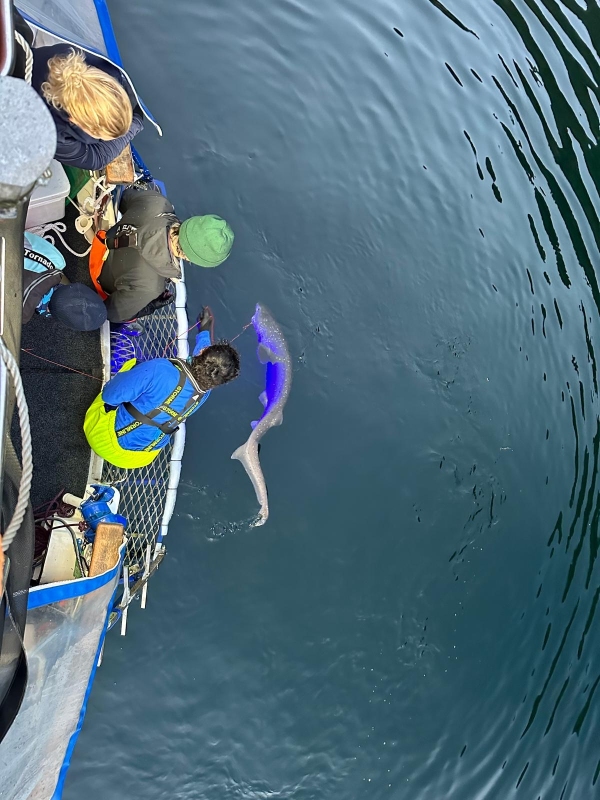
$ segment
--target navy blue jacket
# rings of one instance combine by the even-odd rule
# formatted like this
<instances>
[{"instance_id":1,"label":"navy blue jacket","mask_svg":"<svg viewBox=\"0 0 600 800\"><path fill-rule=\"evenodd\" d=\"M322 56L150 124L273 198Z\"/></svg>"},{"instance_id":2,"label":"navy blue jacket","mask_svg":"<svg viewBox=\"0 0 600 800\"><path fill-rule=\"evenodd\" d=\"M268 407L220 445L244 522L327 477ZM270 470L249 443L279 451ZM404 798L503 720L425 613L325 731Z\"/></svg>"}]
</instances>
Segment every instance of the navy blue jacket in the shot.
<instances>
[{"instance_id":1,"label":"navy blue jacket","mask_svg":"<svg viewBox=\"0 0 600 800\"><path fill-rule=\"evenodd\" d=\"M122 404L129 402L141 413L146 414L164 403L177 386L180 374L177 368L165 357L140 363L128 371L119 373L106 383L102 391L102 399L108 405L117 407L115 430L118 431L135 421L128 412ZM159 439L161 430L153 426L144 424L119 438L119 445L128 450L141 451ZM199 391L188 378L181 392L170 405L173 410L181 412L192 395ZM209 331L202 331L197 336L193 356L211 344ZM168 414L161 412L155 418L156 422L161 424L171 420ZM161 438L153 449L160 449L169 442L169 436ZM205 402L210 394L210 389L200 398L200 406Z\"/></svg>"},{"instance_id":2,"label":"navy blue jacket","mask_svg":"<svg viewBox=\"0 0 600 800\"><path fill-rule=\"evenodd\" d=\"M57 128L57 147L55 157L61 163L89 170L100 170L117 158L134 136L143 129L143 115L132 89L120 70L102 58L94 56L86 52L84 56L87 64L98 68L116 79L126 91L131 101L133 109L133 118L131 127L125 135L113 140L100 140L86 133L76 125L69 121L68 114L47 104ZM56 55L65 55L75 48L67 43L33 49L34 58L32 86L44 100L41 86L48 78L48 60Z\"/></svg>"}]
</instances>

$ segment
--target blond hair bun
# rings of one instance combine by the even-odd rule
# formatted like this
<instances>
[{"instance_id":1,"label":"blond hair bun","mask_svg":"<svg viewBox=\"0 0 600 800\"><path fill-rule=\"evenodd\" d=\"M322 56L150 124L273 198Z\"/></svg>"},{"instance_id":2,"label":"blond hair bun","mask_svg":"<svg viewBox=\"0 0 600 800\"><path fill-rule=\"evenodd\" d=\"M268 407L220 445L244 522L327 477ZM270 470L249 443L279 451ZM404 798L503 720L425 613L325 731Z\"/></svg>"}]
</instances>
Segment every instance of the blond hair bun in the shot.
<instances>
[{"instance_id":1,"label":"blond hair bun","mask_svg":"<svg viewBox=\"0 0 600 800\"><path fill-rule=\"evenodd\" d=\"M131 128L133 112L130 99L125 90L117 80L102 70L87 64L83 52L72 49L65 55L57 55L48 60L48 77L41 87L44 98L49 105L68 114L71 122L93 137L102 140L114 139L124 135Z\"/></svg>"}]
</instances>

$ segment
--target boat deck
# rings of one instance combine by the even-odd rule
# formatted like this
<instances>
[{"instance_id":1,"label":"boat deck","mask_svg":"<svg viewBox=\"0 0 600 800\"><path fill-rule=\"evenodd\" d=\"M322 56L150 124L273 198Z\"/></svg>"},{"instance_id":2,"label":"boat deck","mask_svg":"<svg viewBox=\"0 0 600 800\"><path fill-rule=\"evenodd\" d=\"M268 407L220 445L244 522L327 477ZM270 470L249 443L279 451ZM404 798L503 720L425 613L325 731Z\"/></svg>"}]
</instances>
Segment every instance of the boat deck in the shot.
<instances>
[{"instance_id":1,"label":"boat deck","mask_svg":"<svg viewBox=\"0 0 600 800\"><path fill-rule=\"evenodd\" d=\"M99 331L87 332L73 332L53 319L46 319L36 314L22 330L22 348L54 363L45 361L21 351L20 368L29 409L35 466L32 489L33 508L55 497L62 489L82 497L87 481L90 459L90 449L85 438L82 427L86 410L100 390L103 370ZM56 236L55 246L65 255L66 264L65 273L70 281L92 286L89 275L87 256L79 259L67 251ZM67 226L65 241L77 252L84 252L89 246L85 238L75 231L74 220L77 215L76 209L68 203L64 221ZM70 371L67 367L89 374L83 375ZM20 438L12 425L16 443Z\"/></svg>"}]
</instances>

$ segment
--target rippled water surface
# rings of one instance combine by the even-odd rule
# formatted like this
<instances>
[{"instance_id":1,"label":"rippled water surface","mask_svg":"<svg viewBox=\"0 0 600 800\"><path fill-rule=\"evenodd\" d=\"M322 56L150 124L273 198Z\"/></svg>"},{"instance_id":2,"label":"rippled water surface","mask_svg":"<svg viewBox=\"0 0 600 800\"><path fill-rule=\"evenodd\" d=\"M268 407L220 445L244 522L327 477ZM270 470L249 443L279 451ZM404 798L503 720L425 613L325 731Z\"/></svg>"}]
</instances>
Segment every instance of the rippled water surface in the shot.
<instances>
[{"instance_id":1,"label":"rippled water surface","mask_svg":"<svg viewBox=\"0 0 600 800\"><path fill-rule=\"evenodd\" d=\"M351 800L385 798L404 800L586 800L600 795L599 711L600 707L599 406L596 352L599 332L600 7L595 0L327 0L139 0L110 6L126 65L165 129L163 141L146 132L139 146L181 215L214 211L230 219L237 235L234 255L216 271L187 270L191 302L212 304L219 335L232 336L249 320L256 299L267 303L285 328L296 367L284 425L267 435L261 455L270 490L271 518L265 528L247 529L256 504L248 479L228 455L247 437L263 381L250 331L241 338L243 377L218 392L189 425L183 480L166 560L150 586L147 611L133 610L127 638L110 635L67 785L66 798Z\"/></svg>"}]
</instances>

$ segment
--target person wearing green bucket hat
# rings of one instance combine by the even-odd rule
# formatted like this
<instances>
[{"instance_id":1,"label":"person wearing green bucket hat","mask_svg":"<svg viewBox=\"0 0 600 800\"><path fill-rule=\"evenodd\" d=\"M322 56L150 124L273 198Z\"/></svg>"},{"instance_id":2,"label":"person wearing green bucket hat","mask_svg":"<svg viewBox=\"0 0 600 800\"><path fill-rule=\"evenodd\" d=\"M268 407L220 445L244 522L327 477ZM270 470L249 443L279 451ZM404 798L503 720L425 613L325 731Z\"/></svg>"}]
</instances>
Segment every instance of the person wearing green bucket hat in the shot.
<instances>
[{"instance_id":1,"label":"person wearing green bucket hat","mask_svg":"<svg viewBox=\"0 0 600 800\"><path fill-rule=\"evenodd\" d=\"M172 204L153 184L133 186L124 192L119 205L122 216L118 223L106 233L105 239L95 241L90 256L90 271L94 285L105 298L108 320L114 323L123 323L152 313L157 309L174 301L174 294L167 288L170 281L176 281L181 278L180 258L202 267L213 268L223 263L229 255L234 241L234 234L228 223L220 217L212 214L191 217L181 223L175 214Z\"/></svg>"}]
</instances>

